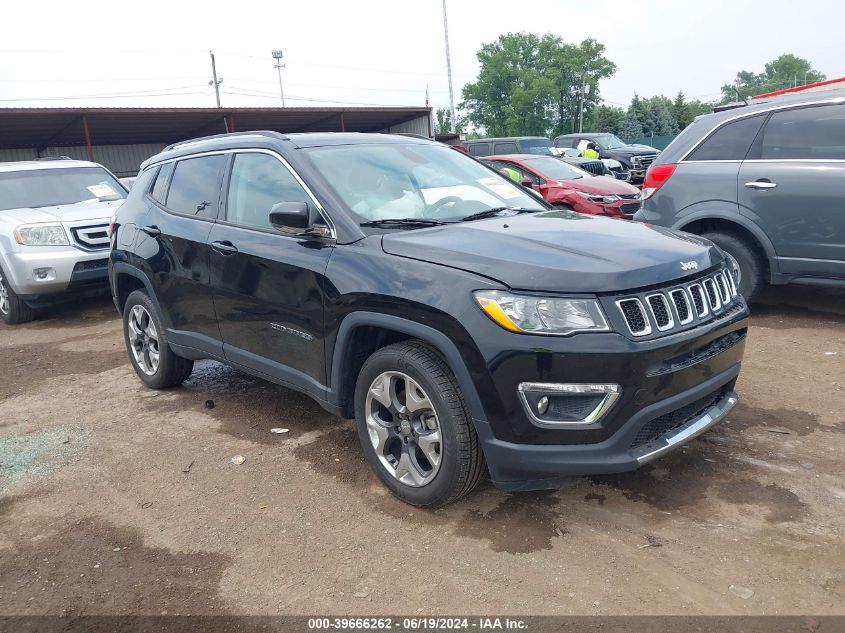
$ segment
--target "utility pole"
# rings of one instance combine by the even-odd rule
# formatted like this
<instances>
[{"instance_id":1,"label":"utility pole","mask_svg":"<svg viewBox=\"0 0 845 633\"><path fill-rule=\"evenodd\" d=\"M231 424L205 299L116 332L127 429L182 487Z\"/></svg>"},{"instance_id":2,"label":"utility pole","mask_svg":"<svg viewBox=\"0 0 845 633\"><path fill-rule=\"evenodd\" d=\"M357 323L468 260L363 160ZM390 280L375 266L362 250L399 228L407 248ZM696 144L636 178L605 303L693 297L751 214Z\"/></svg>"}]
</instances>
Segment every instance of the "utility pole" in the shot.
<instances>
[{"instance_id":1,"label":"utility pole","mask_svg":"<svg viewBox=\"0 0 845 633\"><path fill-rule=\"evenodd\" d=\"M276 68L278 72L278 76L281 100L282 107L285 107L285 101L282 81L281 70L285 65L281 63L283 56L282 50L274 50L270 52L272 57L275 61L274 68Z\"/></svg>"},{"instance_id":2,"label":"utility pole","mask_svg":"<svg viewBox=\"0 0 845 633\"><path fill-rule=\"evenodd\" d=\"M586 79L582 83L582 88L580 96L579 111L579 117L578 132L582 134L583 128L583 118L585 97L586 85Z\"/></svg>"},{"instance_id":3,"label":"utility pole","mask_svg":"<svg viewBox=\"0 0 845 633\"><path fill-rule=\"evenodd\" d=\"M210 54L212 68L213 80L209 82L209 85L213 85L215 90L217 108L221 108L220 95L219 91L219 87L222 82L222 78L218 80L216 70L215 57L213 52L209 50Z\"/></svg>"},{"instance_id":4,"label":"utility pole","mask_svg":"<svg viewBox=\"0 0 845 633\"><path fill-rule=\"evenodd\" d=\"M450 109L453 131L457 128L457 124L453 92L452 74L451 67L450 52L448 30L446 4L446 0L442 0L443 14L443 20L445 43L445 47L447 67L448 84L449 92Z\"/></svg>"}]
</instances>

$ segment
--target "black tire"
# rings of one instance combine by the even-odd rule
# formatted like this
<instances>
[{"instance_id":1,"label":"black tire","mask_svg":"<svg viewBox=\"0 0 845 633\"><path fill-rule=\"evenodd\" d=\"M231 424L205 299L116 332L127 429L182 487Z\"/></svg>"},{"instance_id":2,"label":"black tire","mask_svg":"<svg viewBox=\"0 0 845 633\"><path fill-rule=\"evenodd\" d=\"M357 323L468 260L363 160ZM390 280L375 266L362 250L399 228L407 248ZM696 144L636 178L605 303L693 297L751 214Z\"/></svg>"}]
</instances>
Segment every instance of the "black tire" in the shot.
<instances>
[{"instance_id":1,"label":"black tire","mask_svg":"<svg viewBox=\"0 0 845 633\"><path fill-rule=\"evenodd\" d=\"M717 231L702 233L701 236L709 239L734 258L739 266L741 277L738 289L748 303L752 303L765 285L765 264L759 249L744 238L732 233Z\"/></svg>"},{"instance_id":2,"label":"black tire","mask_svg":"<svg viewBox=\"0 0 845 633\"><path fill-rule=\"evenodd\" d=\"M122 311L124 338L130 362L141 380L148 387L154 389L160 389L178 386L189 377L193 369L193 361L178 356L171 349L167 340L161 317L154 303L144 290L136 290L131 293L127 299ZM154 325L158 352L158 364L153 373L147 373L136 359L130 339L130 320L133 316L133 309L137 306L142 308Z\"/></svg>"},{"instance_id":3,"label":"black tire","mask_svg":"<svg viewBox=\"0 0 845 633\"><path fill-rule=\"evenodd\" d=\"M420 341L407 341L388 346L377 351L366 360L359 374L355 394L355 411L358 433L365 457L382 482L400 499L415 506L429 508L442 506L468 494L477 486L485 470L483 454L471 419L455 376L439 353ZM441 436L439 468L429 482L419 487L408 485L398 480L379 459L369 434L366 419L367 396L374 380L386 372L401 372L416 381L430 401L437 419Z\"/></svg>"},{"instance_id":4,"label":"black tire","mask_svg":"<svg viewBox=\"0 0 845 633\"><path fill-rule=\"evenodd\" d=\"M36 315L34 309L30 307L27 303L16 294L9 284L1 268L0 271L0 286L2 286L2 291L0 291L0 319L7 324L12 325L28 322L33 320Z\"/></svg>"}]
</instances>

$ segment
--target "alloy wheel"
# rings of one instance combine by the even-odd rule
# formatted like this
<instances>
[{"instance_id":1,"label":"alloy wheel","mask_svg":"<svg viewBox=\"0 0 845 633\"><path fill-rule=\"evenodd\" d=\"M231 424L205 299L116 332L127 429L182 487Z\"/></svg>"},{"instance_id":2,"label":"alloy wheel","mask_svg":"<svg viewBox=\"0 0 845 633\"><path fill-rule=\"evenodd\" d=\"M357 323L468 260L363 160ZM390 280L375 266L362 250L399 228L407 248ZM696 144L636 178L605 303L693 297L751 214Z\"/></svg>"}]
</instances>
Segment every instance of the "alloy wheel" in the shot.
<instances>
[{"instance_id":1,"label":"alloy wheel","mask_svg":"<svg viewBox=\"0 0 845 633\"><path fill-rule=\"evenodd\" d=\"M10 309L9 294L5 284L5 280L0 272L0 314L8 314Z\"/></svg>"},{"instance_id":2,"label":"alloy wheel","mask_svg":"<svg viewBox=\"0 0 845 633\"><path fill-rule=\"evenodd\" d=\"M417 382L406 373L391 371L376 376L367 393L365 411L368 434L379 461L392 476L403 484L413 487L424 487L436 477L442 461L442 437L438 416L429 397Z\"/></svg>"},{"instance_id":3,"label":"alloy wheel","mask_svg":"<svg viewBox=\"0 0 845 633\"><path fill-rule=\"evenodd\" d=\"M136 364L145 374L152 376L158 371L160 356L159 340L157 330L149 312L141 305L134 305L131 310L128 319L128 328L130 347Z\"/></svg>"}]
</instances>

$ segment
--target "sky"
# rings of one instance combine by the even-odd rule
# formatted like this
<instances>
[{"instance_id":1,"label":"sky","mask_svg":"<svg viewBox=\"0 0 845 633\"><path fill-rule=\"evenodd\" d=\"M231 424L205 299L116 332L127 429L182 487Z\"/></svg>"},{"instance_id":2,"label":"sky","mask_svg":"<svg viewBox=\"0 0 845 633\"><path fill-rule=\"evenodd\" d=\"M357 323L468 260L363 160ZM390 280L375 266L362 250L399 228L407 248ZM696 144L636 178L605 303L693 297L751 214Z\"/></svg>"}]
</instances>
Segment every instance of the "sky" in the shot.
<instances>
[{"instance_id":1,"label":"sky","mask_svg":"<svg viewBox=\"0 0 845 633\"><path fill-rule=\"evenodd\" d=\"M0 107L125 106L214 106L209 49L215 52L223 106L280 106L279 83L270 50L281 49L284 53L282 76L287 105L424 105L427 91L432 107L447 107L449 102L441 0L338 0L203 2L137 0L127 3L78 0L74 2L5 3L0 29ZM718 99L721 85L732 80L739 69L762 71L763 65L786 51L806 58L830 78L845 75L841 43L845 3L834 0L815 0L810 6L786 0L704 0L628 0L447 0L455 101L459 103L461 88L478 74L477 49L506 32L552 33L573 44L591 36L607 46L606 56L617 64L617 74L601 83L601 95L608 104L626 106L635 92L642 96L661 94L672 97L681 89L688 98Z\"/></svg>"}]
</instances>

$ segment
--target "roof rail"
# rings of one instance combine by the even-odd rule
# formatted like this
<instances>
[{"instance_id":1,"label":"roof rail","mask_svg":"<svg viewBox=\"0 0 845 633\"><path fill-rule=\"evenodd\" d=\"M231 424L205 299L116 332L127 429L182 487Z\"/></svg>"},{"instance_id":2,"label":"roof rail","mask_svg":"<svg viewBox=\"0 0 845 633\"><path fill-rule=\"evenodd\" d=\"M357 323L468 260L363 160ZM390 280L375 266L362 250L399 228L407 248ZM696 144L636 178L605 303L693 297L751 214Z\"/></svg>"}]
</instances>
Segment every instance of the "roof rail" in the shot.
<instances>
[{"instance_id":1,"label":"roof rail","mask_svg":"<svg viewBox=\"0 0 845 633\"><path fill-rule=\"evenodd\" d=\"M63 156L51 156L39 157L34 160L38 161L43 161L66 160L73 160L71 157L62 155Z\"/></svg>"},{"instance_id":2,"label":"roof rail","mask_svg":"<svg viewBox=\"0 0 845 633\"><path fill-rule=\"evenodd\" d=\"M173 143L165 147L162 151L168 151L194 143L217 139L244 136L262 136L273 137L282 140L290 140L287 136L275 131L265 130L251 130L253 131L233 132L207 136L184 140Z\"/></svg>"}]
</instances>

